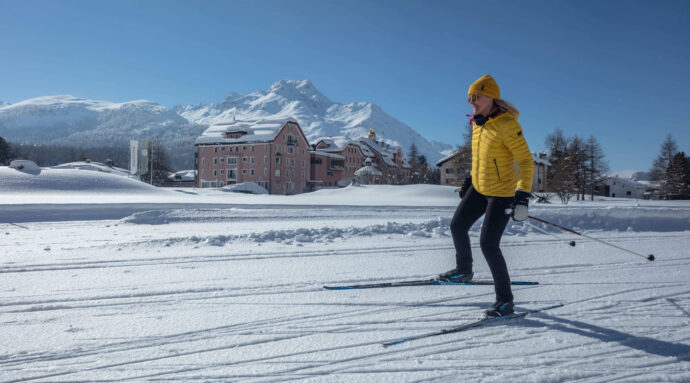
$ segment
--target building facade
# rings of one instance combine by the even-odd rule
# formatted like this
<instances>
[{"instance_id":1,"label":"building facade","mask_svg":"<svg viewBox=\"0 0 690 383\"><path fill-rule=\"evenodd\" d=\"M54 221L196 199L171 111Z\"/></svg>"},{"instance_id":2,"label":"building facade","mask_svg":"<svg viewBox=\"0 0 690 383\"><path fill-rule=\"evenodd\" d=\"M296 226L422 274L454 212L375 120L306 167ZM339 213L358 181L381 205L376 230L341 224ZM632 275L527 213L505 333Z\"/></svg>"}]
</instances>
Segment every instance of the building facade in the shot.
<instances>
[{"instance_id":1,"label":"building facade","mask_svg":"<svg viewBox=\"0 0 690 383\"><path fill-rule=\"evenodd\" d=\"M197 187L221 187L238 183L253 182L263 187L271 194L298 194L308 191L308 183L310 175L310 150L308 142L296 120L290 118L282 119L245 120L213 125L195 140L196 152Z\"/></svg>"}]
</instances>

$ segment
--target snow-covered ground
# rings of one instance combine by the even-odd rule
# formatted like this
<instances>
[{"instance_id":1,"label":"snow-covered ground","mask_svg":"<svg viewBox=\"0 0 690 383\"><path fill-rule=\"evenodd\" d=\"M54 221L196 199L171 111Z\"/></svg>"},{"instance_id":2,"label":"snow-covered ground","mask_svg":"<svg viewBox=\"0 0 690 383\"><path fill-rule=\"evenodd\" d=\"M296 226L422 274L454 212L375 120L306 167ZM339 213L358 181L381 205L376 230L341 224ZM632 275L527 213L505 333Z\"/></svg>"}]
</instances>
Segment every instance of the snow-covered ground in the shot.
<instances>
[{"instance_id":1,"label":"snow-covered ground","mask_svg":"<svg viewBox=\"0 0 690 383\"><path fill-rule=\"evenodd\" d=\"M511 223L501 244L514 280L539 281L539 285L513 287L518 311L561 303L564 307L504 323L383 348L381 342L471 322L493 303L492 286L439 286L337 291L324 290L322 285L427 278L453 267L454 253L448 226L458 200L453 188L427 185L351 187L293 196L252 195L200 189L160 190L114 174L74 169L43 169L28 173L0 166L0 382L111 382L115 381L302 382L689 382L690 372L690 202L607 199L588 202L531 206L531 214L642 254L655 254L654 263L591 240L538 224ZM478 224L472 229L477 279L491 279L478 246Z\"/></svg>"}]
</instances>

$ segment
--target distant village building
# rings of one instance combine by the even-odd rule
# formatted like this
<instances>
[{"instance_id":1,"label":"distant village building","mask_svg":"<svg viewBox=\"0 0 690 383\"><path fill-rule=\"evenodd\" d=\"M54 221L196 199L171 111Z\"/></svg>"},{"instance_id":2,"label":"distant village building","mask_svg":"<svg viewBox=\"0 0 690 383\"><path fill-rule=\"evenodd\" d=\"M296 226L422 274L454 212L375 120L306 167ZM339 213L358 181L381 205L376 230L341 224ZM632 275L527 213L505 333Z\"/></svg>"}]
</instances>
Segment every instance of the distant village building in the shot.
<instances>
[{"instance_id":1,"label":"distant village building","mask_svg":"<svg viewBox=\"0 0 690 383\"><path fill-rule=\"evenodd\" d=\"M375 184L379 184L382 174L376 167L372 165L372 161L371 158L367 158L364 163L364 166L356 171L355 170L355 175L358 183L364 185Z\"/></svg>"},{"instance_id":2,"label":"distant village building","mask_svg":"<svg viewBox=\"0 0 690 383\"><path fill-rule=\"evenodd\" d=\"M164 186L171 187L196 187L196 170L183 170L185 171L180 171L170 174L166 179Z\"/></svg>"},{"instance_id":3,"label":"distant village building","mask_svg":"<svg viewBox=\"0 0 690 383\"><path fill-rule=\"evenodd\" d=\"M370 129L369 136L365 138L360 138L347 142L341 146L337 145L333 139L327 138L319 139L312 149L312 176L311 183L314 187L345 186L349 184L357 178L355 172L362 168L365 159L370 159L371 163L381 174L371 179L370 183L399 185L409 183L411 170L400 147L391 147L382 141L378 141L374 129Z\"/></svg>"},{"instance_id":4,"label":"distant village building","mask_svg":"<svg viewBox=\"0 0 690 383\"><path fill-rule=\"evenodd\" d=\"M377 140L375 131L371 128L369 137L337 143L332 138L322 138L311 147L297 121L291 118L278 119L239 120L225 123L214 124L195 140L196 154L195 162L196 172L195 186L202 188L218 188L241 183L252 182L262 186L271 194L296 194L328 187L344 187L355 181L364 179L358 171L365 168L366 183L399 185L409 183L411 170L400 147L394 147ZM183 181L174 177L169 182Z\"/></svg>"},{"instance_id":5,"label":"distant village building","mask_svg":"<svg viewBox=\"0 0 690 383\"><path fill-rule=\"evenodd\" d=\"M601 184L594 187L595 194L603 196L618 198L632 198L641 199L646 198L645 193L647 186L645 183L638 182L627 178L621 178L616 175L614 176L606 177Z\"/></svg>"},{"instance_id":6,"label":"distant village building","mask_svg":"<svg viewBox=\"0 0 690 383\"><path fill-rule=\"evenodd\" d=\"M348 141L341 146L337 145L333 139L322 138L314 145L311 154L311 179L310 183L313 189L324 187L341 187L349 185L355 178L355 171L361 167L365 156L363 151L360 145L353 141Z\"/></svg>"},{"instance_id":7,"label":"distant village building","mask_svg":"<svg viewBox=\"0 0 690 383\"><path fill-rule=\"evenodd\" d=\"M435 165L440 168L441 178L440 185L453 186L461 186L471 170L471 152L456 151L450 155L440 160Z\"/></svg>"},{"instance_id":8,"label":"distant village building","mask_svg":"<svg viewBox=\"0 0 690 383\"><path fill-rule=\"evenodd\" d=\"M238 183L253 182L263 187L271 194L299 194L307 191L310 171L310 151L309 144L297 121L291 118L267 119L236 121L212 125L195 140L196 152L197 187L221 187Z\"/></svg>"},{"instance_id":9,"label":"distant village building","mask_svg":"<svg viewBox=\"0 0 690 383\"><path fill-rule=\"evenodd\" d=\"M411 167L403 155L402 148L398 147L391 147L382 140L378 142L374 128L370 130L369 134L367 138L360 138L356 140L362 149L364 154L372 160L372 165L376 166L382 174L381 179L381 184L401 185L409 183L411 174Z\"/></svg>"}]
</instances>

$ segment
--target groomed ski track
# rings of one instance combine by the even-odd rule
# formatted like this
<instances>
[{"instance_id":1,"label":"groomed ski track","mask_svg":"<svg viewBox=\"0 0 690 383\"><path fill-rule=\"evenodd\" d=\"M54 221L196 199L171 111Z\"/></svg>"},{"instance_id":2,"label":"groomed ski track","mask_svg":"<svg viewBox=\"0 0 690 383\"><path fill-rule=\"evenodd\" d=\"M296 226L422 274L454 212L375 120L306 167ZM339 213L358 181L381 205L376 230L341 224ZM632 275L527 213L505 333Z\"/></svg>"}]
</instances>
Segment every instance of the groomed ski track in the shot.
<instances>
[{"instance_id":1,"label":"groomed ski track","mask_svg":"<svg viewBox=\"0 0 690 383\"><path fill-rule=\"evenodd\" d=\"M386 213L345 208L236 208L231 215L212 207L203 209L168 209L138 212L121 219L49 222L36 219L0 224L0 324L0 382L111 382L134 381L161 382L286 382L374 381L379 382L494 382L517 381L542 382L684 382L690 380L690 247L688 231L596 231L592 234L629 248L658 255L654 264L630 257L599 244L579 239L576 248L547 235L510 229L501 244L514 279L540 281L537 286L513 286L518 310L567 302L566 307L460 333L419 340L384 349L379 345L387 340L443 329L478 319L493 300L492 286L421 286L386 289L327 291L323 284L355 284L430 277L453 266L452 242L445 226L454 209L387 209ZM475 271L482 280L491 277L479 250L475 246ZM470 232L474 245L478 245L477 230Z\"/></svg>"}]
</instances>

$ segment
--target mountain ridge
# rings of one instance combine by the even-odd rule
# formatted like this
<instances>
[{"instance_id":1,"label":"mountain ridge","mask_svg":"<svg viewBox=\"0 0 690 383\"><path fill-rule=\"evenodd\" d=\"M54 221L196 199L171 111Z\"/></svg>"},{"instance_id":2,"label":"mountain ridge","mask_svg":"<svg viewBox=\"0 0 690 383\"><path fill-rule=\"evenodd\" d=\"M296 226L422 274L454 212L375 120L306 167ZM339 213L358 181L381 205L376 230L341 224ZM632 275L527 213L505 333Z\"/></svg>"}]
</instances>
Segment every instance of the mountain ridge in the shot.
<instances>
[{"instance_id":1,"label":"mountain ridge","mask_svg":"<svg viewBox=\"0 0 690 383\"><path fill-rule=\"evenodd\" d=\"M371 128L375 129L379 138L392 146L401 146L404 153L408 152L413 142L432 165L453 147L449 145L425 139L410 127L389 115L379 105L369 102L357 102L346 104L334 102L316 88L309 79L296 80L278 80L267 89L245 94L230 92L222 102L216 104L178 105L169 108L148 100L137 100L118 103L109 101L91 100L68 95L42 96L12 104L0 102L0 135L8 141L29 144L80 145L85 146L107 146L128 145L130 139L155 139L174 152L170 154L177 166L193 167L193 141L210 125L235 119L249 119L283 117L293 117L298 121L309 141L313 143L319 138L332 137L339 142L366 136Z\"/></svg>"}]
</instances>

